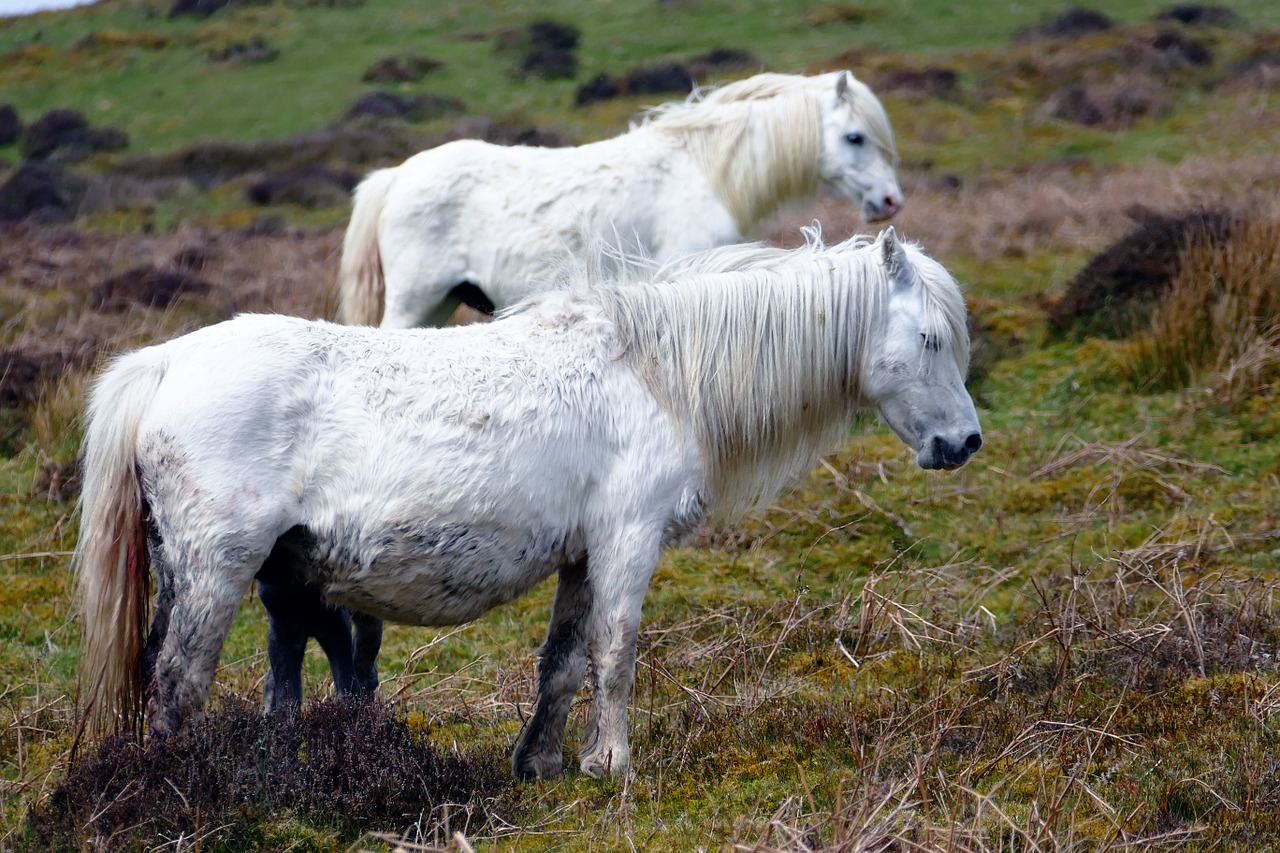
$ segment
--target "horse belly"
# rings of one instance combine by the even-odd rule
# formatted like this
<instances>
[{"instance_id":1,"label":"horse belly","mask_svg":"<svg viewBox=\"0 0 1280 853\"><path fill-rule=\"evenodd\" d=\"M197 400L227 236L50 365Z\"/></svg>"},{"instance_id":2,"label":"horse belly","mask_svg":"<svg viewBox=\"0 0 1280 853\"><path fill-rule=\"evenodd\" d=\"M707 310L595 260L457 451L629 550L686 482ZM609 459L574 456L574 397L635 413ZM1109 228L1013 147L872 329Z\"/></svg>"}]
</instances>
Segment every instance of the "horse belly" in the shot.
<instances>
[{"instance_id":1,"label":"horse belly","mask_svg":"<svg viewBox=\"0 0 1280 853\"><path fill-rule=\"evenodd\" d=\"M580 537L549 529L512 529L480 524L423 522L396 524L374 543L372 561L363 569L348 565L321 565L321 584L327 599L398 623L437 626L470 622L494 607L519 598L555 571L586 556Z\"/></svg>"}]
</instances>

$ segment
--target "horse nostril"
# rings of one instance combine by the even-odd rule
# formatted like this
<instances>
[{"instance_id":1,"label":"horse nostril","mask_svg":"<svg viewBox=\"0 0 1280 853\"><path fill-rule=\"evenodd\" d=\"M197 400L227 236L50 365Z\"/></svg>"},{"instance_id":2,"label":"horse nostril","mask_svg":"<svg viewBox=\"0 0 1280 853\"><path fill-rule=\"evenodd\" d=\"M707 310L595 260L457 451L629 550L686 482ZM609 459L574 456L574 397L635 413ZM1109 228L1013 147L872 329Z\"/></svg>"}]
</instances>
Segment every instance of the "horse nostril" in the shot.
<instances>
[{"instance_id":1,"label":"horse nostril","mask_svg":"<svg viewBox=\"0 0 1280 853\"><path fill-rule=\"evenodd\" d=\"M975 432L968 437L965 442L965 447L971 454L976 452L983 446L983 441L980 433Z\"/></svg>"}]
</instances>

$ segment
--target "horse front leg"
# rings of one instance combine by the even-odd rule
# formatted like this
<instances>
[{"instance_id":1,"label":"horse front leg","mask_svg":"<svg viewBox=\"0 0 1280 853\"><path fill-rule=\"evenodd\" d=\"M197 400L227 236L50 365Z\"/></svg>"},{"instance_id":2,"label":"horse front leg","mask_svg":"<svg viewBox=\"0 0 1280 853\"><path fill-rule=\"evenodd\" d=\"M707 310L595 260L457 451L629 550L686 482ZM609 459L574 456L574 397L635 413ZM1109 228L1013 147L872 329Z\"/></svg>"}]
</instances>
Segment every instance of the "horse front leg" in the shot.
<instances>
[{"instance_id":1,"label":"horse front leg","mask_svg":"<svg viewBox=\"0 0 1280 853\"><path fill-rule=\"evenodd\" d=\"M587 663L585 631L591 608L591 595L586 562L582 561L560 569L547 640L540 651L538 667L538 696L534 714L526 728L513 755L513 772L518 779L559 778L563 773L565 728L573 699L583 682Z\"/></svg>"},{"instance_id":2,"label":"horse front leg","mask_svg":"<svg viewBox=\"0 0 1280 853\"><path fill-rule=\"evenodd\" d=\"M622 535L603 553L592 552L591 583L596 594L588 629L588 646L594 684L594 697L580 754L580 766L583 772L596 778L625 776L630 767L630 755L627 710L634 680L637 641L643 602L661 550L661 532L632 531Z\"/></svg>"}]
</instances>

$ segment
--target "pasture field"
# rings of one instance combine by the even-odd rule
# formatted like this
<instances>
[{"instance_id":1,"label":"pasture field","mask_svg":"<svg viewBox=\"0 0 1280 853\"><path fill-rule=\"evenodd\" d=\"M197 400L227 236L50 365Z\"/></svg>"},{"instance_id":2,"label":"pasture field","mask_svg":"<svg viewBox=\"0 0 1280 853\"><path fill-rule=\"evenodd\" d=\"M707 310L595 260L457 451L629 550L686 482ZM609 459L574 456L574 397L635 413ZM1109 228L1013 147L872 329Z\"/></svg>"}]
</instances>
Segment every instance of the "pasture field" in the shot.
<instances>
[{"instance_id":1,"label":"pasture field","mask_svg":"<svg viewBox=\"0 0 1280 853\"><path fill-rule=\"evenodd\" d=\"M168 0L107 0L95 7L0 22L0 97L27 123L59 107L128 134L128 147L45 160L38 193L13 190L29 148L0 144L0 849L341 850L909 850L1280 849L1280 211L1280 5L1247 0L1185 22L1155 19L1167 2L1126 2L1107 29L1067 33L1059 4L731 2L727 0L444 0L288 0L232 4L209 15L170 15ZM512 785L505 763L534 697L535 652L545 633L552 584L461 629L389 628L380 661L387 706L366 714L321 702L291 735L265 727L254 710L266 668L264 611L247 598L225 650L206 725L163 749L85 747L72 766L78 637L67 556L74 544L80 407L97 359L249 310L328 316L350 183L364 172L451 137L584 142L623 131L640 108L678 95L638 94L574 106L578 86L659 62L691 63L716 47L750 52L746 65L710 70L708 79L849 67L881 94L898 137L906 206L893 225L945 264L964 285L975 329L971 384L987 444L960 472L925 472L874 417L858 420L843 446L766 508L664 556L647 598L631 715L634 777L604 782L582 777L569 755L565 780ZM580 28L576 73L557 80L512 71L528 58L528 24L547 17ZM816 217L832 241L866 227L844 205L823 197L779 211L755 236L787 245ZM343 118L357 99L376 91L417 103L408 116ZM387 57L443 62L415 78L364 82L365 70ZM309 651L306 678L316 704L330 687L323 655ZM306 772L262 757L306 737ZM584 727L581 701L569 722L571 750Z\"/></svg>"}]
</instances>

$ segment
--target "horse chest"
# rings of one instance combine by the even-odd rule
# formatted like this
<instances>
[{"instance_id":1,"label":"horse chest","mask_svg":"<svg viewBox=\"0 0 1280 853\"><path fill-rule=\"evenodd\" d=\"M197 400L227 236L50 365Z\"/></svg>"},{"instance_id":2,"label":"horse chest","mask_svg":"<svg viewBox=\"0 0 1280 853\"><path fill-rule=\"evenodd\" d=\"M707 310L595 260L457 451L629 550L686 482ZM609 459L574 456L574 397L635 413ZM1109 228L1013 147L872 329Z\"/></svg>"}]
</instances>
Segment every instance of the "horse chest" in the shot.
<instances>
[{"instance_id":1,"label":"horse chest","mask_svg":"<svg viewBox=\"0 0 1280 853\"><path fill-rule=\"evenodd\" d=\"M517 599L560 568L586 556L580 536L552 529L513 529L473 523L421 521L397 524L364 539L353 552L319 536L312 549L315 577L329 600L401 623L428 625L458 624L471 621L496 606Z\"/></svg>"}]
</instances>

